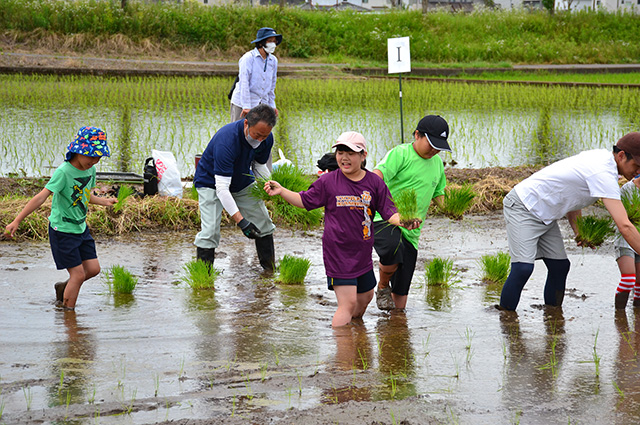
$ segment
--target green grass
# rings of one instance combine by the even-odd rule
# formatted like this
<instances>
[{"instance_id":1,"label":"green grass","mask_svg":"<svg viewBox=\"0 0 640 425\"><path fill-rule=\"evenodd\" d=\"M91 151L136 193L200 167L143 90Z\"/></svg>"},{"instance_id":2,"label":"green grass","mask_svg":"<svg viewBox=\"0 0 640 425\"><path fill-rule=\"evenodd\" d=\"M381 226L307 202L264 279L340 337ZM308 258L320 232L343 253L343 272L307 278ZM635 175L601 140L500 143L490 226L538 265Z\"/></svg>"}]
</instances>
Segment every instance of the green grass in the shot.
<instances>
[{"instance_id":1,"label":"green grass","mask_svg":"<svg viewBox=\"0 0 640 425\"><path fill-rule=\"evenodd\" d=\"M286 255L280 260L278 268L279 274L278 281L285 284L303 284L305 278L309 268L312 264L309 259Z\"/></svg>"},{"instance_id":2,"label":"green grass","mask_svg":"<svg viewBox=\"0 0 640 425\"><path fill-rule=\"evenodd\" d=\"M415 219L422 218L418 216L417 194L414 188L409 188L398 193L396 197L395 196L393 200L396 207L398 211L400 217L400 221L404 223Z\"/></svg>"},{"instance_id":3,"label":"green grass","mask_svg":"<svg viewBox=\"0 0 640 425\"><path fill-rule=\"evenodd\" d=\"M471 185L465 185L458 188L447 188L445 192L442 211L447 217L458 220L462 219L464 214L471 206L475 197L477 196Z\"/></svg>"},{"instance_id":4,"label":"green grass","mask_svg":"<svg viewBox=\"0 0 640 425\"><path fill-rule=\"evenodd\" d=\"M487 283L491 283L504 284L509 274L511 262L511 259L509 254L505 252L499 252L494 255L487 254L482 256L479 260L482 272L482 280Z\"/></svg>"},{"instance_id":5,"label":"green grass","mask_svg":"<svg viewBox=\"0 0 640 425\"><path fill-rule=\"evenodd\" d=\"M600 246L606 239L608 237L614 233L612 218L608 217L599 217L591 215L577 217L576 223L578 234L575 239L584 246L594 248Z\"/></svg>"},{"instance_id":6,"label":"green grass","mask_svg":"<svg viewBox=\"0 0 640 425\"><path fill-rule=\"evenodd\" d=\"M155 2L129 1L126 10L120 9L120 1L4 0L0 4L0 28L13 34L18 42L28 36L46 39L48 34L75 34L74 42L80 49L93 47L106 38L119 36L126 43L170 47L178 50L182 47L200 48L202 52L237 58L237 49L249 47L258 27L267 24L285 36L277 51L278 57L315 58L335 62L383 62L387 55L386 39L401 35L411 37L411 57L415 62L430 63L633 63L640 55L640 27L633 13L609 13L602 11L557 11L552 15L542 10L477 10L472 13L451 13L444 10L430 11L427 15L415 10L393 10L377 13L359 13L352 11L322 13L278 6L256 7L233 5L218 6L202 5L195 2Z\"/></svg>"},{"instance_id":7,"label":"green grass","mask_svg":"<svg viewBox=\"0 0 640 425\"><path fill-rule=\"evenodd\" d=\"M208 265L208 264L201 260L195 260L187 263L182 267L185 274L182 279L182 281L189 285L193 290L210 289L215 289L215 280L221 275L220 271Z\"/></svg>"},{"instance_id":8,"label":"green grass","mask_svg":"<svg viewBox=\"0 0 640 425\"><path fill-rule=\"evenodd\" d=\"M453 270L453 260L436 257L428 263L425 263L425 279L428 286L433 286L450 287L455 283L455 279L457 272Z\"/></svg>"},{"instance_id":9,"label":"green grass","mask_svg":"<svg viewBox=\"0 0 640 425\"><path fill-rule=\"evenodd\" d=\"M126 204L126 199L130 196L135 193L135 189L128 185L121 185L118 191L117 199L117 203L113 205L114 212L120 212Z\"/></svg>"},{"instance_id":10,"label":"green grass","mask_svg":"<svg viewBox=\"0 0 640 425\"><path fill-rule=\"evenodd\" d=\"M104 276L105 283L107 284L110 293L121 294L131 294L134 290L138 282L138 278L136 277L124 267L119 265L114 265L105 271Z\"/></svg>"},{"instance_id":11,"label":"green grass","mask_svg":"<svg viewBox=\"0 0 640 425\"><path fill-rule=\"evenodd\" d=\"M321 208L309 211L303 208L299 208L291 205L279 196L270 197L263 189L265 181L264 179L258 179L256 184L252 189L252 194L258 198L263 200L268 208L272 213L272 219L277 224L284 224L289 226L307 228L318 226L321 222L323 215ZM278 182L285 188L295 192L303 191L308 189L311 183L311 178L307 176L297 167L293 165L283 165L274 170L271 175L270 179Z\"/></svg>"}]
</instances>

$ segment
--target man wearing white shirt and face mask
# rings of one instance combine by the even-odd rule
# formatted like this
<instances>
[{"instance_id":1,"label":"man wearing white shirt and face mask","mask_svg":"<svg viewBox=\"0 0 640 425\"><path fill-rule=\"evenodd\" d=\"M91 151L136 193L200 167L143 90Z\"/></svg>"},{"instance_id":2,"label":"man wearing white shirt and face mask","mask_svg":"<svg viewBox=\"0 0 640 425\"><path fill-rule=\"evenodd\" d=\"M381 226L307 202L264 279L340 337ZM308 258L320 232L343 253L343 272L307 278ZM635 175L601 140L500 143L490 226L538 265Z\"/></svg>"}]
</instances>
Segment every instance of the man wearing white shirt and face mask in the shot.
<instances>
[{"instance_id":1,"label":"man wearing white shirt and face mask","mask_svg":"<svg viewBox=\"0 0 640 425\"><path fill-rule=\"evenodd\" d=\"M260 104L266 104L272 107L278 116L278 112L275 102L275 90L277 75L278 60L273 54L276 48L282 41L282 34L277 34L273 28L264 27L258 30L256 39L251 42L255 44L255 49L245 53L239 61L239 70L238 79L230 99L231 101L230 110L231 122L236 121L246 116L250 109Z\"/></svg>"}]
</instances>

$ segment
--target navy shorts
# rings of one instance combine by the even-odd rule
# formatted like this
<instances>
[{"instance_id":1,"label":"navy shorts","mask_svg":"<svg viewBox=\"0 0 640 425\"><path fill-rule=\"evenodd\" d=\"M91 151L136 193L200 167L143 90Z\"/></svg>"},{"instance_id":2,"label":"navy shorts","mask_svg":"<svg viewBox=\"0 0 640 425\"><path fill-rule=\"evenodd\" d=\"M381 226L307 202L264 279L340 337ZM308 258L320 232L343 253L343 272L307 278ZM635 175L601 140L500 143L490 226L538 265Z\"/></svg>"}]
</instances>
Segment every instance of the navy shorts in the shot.
<instances>
[{"instance_id":1,"label":"navy shorts","mask_svg":"<svg viewBox=\"0 0 640 425\"><path fill-rule=\"evenodd\" d=\"M328 287L329 290L334 290L334 286L339 286L346 285L357 286L357 293L365 293L369 291L374 289L377 283L373 270L371 270L358 277L350 279L343 279L327 277Z\"/></svg>"},{"instance_id":2,"label":"navy shorts","mask_svg":"<svg viewBox=\"0 0 640 425\"><path fill-rule=\"evenodd\" d=\"M95 242L90 233L88 226L82 234L75 234L57 231L53 229L49 226L49 239L52 253L56 266L58 270L67 269L81 265L83 261L97 258Z\"/></svg>"},{"instance_id":3,"label":"navy shorts","mask_svg":"<svg viewBox=\"0 0 640 425\"><path fill-rule=\"evenodd\" d=\"M380 264L388 266L398 264L398 268L390 280L390 285L394 294L403 296L408 294L417 261L417 251L411 242L405 239L399 227L391 225L384 221L376 221L374 224L374 248L379 256L379 260Z\"/></svg>"}]
</instances>

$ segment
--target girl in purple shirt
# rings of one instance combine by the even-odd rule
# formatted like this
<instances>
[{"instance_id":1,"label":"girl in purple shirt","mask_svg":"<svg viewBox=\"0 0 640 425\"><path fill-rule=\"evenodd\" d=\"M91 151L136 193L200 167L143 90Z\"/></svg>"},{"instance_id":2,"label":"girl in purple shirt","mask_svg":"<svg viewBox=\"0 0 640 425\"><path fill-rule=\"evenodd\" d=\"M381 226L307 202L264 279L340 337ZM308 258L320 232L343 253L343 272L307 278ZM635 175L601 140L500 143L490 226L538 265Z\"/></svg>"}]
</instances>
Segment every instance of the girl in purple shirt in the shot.
<instances>
[{"instance_id":1,"label":"girl in purple shirt","mask_svg":"<svg viewBox=\"0 0 640 425\"><path fill-rule=\"evenodd\" d=\"M339 136L335 144L337 161L339 169L323 175L310 186L309 190L297 193L284 188L274 180L265 183L265 191L271 196L279 195L292 205L310 210L321 207L325 207L323 242L323 258L328 281L328 287L336 293L338 306L331 325L335 327L349 324L353 318L361 318L373 296L376 280L373 270L372 256L373 240L372 222L376 211L392 225L400 225L399 217L389 191L383 180L364 168L367 154L365 138L358 132L345 132ZM415 221L405 226L410 229L417 228L421 221Z\"/></svg>"}]
</instances>

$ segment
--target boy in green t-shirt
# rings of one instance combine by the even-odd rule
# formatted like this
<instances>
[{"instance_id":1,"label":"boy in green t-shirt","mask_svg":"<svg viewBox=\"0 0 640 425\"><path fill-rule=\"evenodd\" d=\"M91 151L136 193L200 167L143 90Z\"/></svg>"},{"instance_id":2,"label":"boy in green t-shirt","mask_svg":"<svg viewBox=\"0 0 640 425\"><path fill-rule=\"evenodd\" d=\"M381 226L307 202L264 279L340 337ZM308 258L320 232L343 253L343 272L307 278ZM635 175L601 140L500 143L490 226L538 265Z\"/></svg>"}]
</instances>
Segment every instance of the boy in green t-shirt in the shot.
<instances>
[{"instance_id":1,"label":"boy in green t-shirt","mask_svg":"<svg viewBox=\"0 0 640 425\"><path fill-rule=\"evenodd\" d=\"M449 126L441 116L427 115L421 119L414 133L414 143L404 144L391 149L373 171L382 178L387 185L393 198L403 191L412 188L418 195L418 216L425 218L432 199L440 206L443 200L446 181L443 162L438 153L442 151L452 152L447 140L449 133ZM382 310L402 309L406 307L408 293L416 264L418 243L422 226L413 230L388 225L379 215L374 218L374 247L380 258L379 272L380 276L376 298L377 307Z\"/></svg>"},{"instance_id":2,"label":"boy in green t-shirt","mask_svg":"<svg viewBox=\"0 0 640 425\"><path fill-rule=\"evenodd\" d=\"M100 198L91 193L91 189L95 186L96 176L95 166L103 156L110 156L105 132L96 127L82 127L78 132L74 141L69 144L65 162L58 167L44 189L32 198L13 221L5 229L5 233L13 238L22 220L42 205L51 194L53 194L51 213L49 217L49 240L57 270L67 269L70 278L65 282L59 282L55 284L57 303L66 309L74 309L81 285L87 280L97 275L100 271L94 241L86 224L87 207L89 203L107 206L115 204L117 198Z\"/></svg>"}]
</instances>

